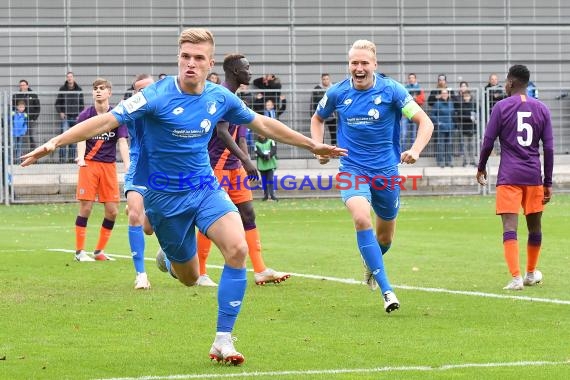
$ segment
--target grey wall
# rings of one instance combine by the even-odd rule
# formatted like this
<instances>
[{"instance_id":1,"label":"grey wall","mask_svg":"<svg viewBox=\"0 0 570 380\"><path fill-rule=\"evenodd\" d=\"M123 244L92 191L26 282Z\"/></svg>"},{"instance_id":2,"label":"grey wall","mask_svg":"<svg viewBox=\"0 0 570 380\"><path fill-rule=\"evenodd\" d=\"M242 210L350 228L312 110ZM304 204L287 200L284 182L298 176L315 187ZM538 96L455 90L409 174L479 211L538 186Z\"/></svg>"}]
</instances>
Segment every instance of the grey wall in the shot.
<instances>
[{"instance_id":1,"label":"grey wall","mask_svg":"<svg viewBox=\"0 0 570 380\"><path fill-rule=\"evenodd\" d=\"M372 39L378 45L380 70L402 81L408 72L416 72L421 83L433 88L438 72L447 73L451 85L465 79L474 87L484 86L490 72L498 72L501 78L512 63L525 63L532 70L534 82L543 87L570 87L570 80L566 74L570 57L570 2L561 0L395 0L391 1L355 0L201 0L1 0L0 9L0 88L15 88L19 79L27 78L33 90L47 91L57 89L64 81L66 71L74 70L78 82L86 88L97 75L107 77L114 83L116 93L123 91L137 72L175 73L177 36L184 27L205 26L213 31L217 39L216 62L221 62L225 53L239 51L249 56L255 77L267 72L277 73L287 89L311 87L318 82L321 72L331 72L334 82L346 76L346 52L354 39ZM223 72L218 64L215 71Z\"/></svg>"}]
</instances>

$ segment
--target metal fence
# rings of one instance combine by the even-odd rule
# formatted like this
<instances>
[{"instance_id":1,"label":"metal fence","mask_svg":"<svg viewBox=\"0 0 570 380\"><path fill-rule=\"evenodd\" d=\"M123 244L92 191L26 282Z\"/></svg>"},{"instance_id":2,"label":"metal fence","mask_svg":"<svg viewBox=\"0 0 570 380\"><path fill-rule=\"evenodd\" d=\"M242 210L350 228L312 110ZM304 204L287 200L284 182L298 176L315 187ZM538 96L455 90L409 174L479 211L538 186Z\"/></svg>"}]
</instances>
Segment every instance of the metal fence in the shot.
<instances>
[{"instance_id":1,"label":"metal fence","mask_svg":"<svg viewBox=\"0 0 570 380\"><path fill-rule=\"evenodd\" d=\"M0 109L2 113L2 132L1 136L2 156L2 178L0 184L0 201L4 203L74 201L77 169L73 161L74 151L65 153L62 149L41 160L39 164L24 169L19 167L11 126L12 100L15 92L0 91ZM482 191L493 192L492 186L482 190L474 180L474 168L472 164L478 160L481 138L489 115L489 94L482 89L470 88L474 104L473 120L476 126L475 135L466 134L460 120L455 118L455 125L450 138L443 145L437 130L422 155L422 159L418 165L424 175L432 175L430 186L425 185L423 193L439 194L444 193L478 193ZM310 135L310 118L313 112L311 97L313 88L294 90L282 89L276 96L277 108L280 112L279 119L292 128L306 135ZM544 88L539 91L539 98L548 105L552 113L555 141L555 155L568 155L570 150L570 127L568 123L570 110L569 90L557 88ZM29 132L22 142L21 150L24 154L51 137L61 132L61 121L54 106L58 92L37 92L41 105L41 111L34 129ZM451 153L452 160L449 166L467 169L460 171L448 172L447 176L463 175L462 179L455 178L438 181L431 169L437 170L441 164L437 158L442 148ZM278 156L281 161L309 160L313 156L307 151L283 144L278 144ZM263 105L256 102L258 95L268 95L263 91L252 89L240 93L241 98L258 112L262 112ZM403 148L407 148L413 142L415 126L411 125L407 135L402 135L401 143ZM110 102L118 103L123 96L123 91L116 91ZM84 94L86 106L91 105L91 92ZM457 90L451 89L452 100L456 103L458 96ZM332 141L329 132L325 129L325 142ZM293 163L285 166L291 168L306 166ZM425 109L428 114L432 115L432 109L426 104ZM427 99L430 92L437 89L424 89ZM498 154L498 145L493 155ZM445 176L438 172L437 176ZM122 165L118 165L122 172Z\"/></svg>"}]
</instances>

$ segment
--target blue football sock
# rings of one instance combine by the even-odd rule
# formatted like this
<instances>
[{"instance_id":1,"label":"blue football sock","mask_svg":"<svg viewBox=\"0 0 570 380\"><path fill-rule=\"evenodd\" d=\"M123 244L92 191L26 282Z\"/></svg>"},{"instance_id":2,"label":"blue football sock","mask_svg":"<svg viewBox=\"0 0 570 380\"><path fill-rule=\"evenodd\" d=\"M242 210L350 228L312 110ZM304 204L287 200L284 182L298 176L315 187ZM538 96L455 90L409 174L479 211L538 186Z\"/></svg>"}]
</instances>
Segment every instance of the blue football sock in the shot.
<instances>
[{"instance_id":1,"label":"blue football sock","mask_svg":"<svg viewBox=\"0 0 570 380\"><path fill-rule=\"evenodd\" d=\"M246 276L246 269L237 269L224 265L219 283L218 294L218 309L217 332L232 332L236 320L240 310L245 293L247 283Z\"/></svg>"},{"instance_id":2,"label":"blue football sock","mask_svg":"<svg viewBox=\"0 0 570 380\"><path fill-rule=\"evenodd\" d=\"M144 254L145 246L145 242L143 230L142 226L128 226L128 235L131 252L134 266L137 273L141 273L145 272Z\"/></svg>"},{"instance_id":3,"label":"blue football sock","mask_svg":"<svg viewBox=\"0 0 570 380\"><path fill-rule=\"evenodd\" d=\"M360 252L366 263L380 287L383 294L388 291L392 291L392 287L389 283L384 266L381 249L375 237L372 229L367 230L357 231L357 241Z\"/></svg>"}]
</instances>

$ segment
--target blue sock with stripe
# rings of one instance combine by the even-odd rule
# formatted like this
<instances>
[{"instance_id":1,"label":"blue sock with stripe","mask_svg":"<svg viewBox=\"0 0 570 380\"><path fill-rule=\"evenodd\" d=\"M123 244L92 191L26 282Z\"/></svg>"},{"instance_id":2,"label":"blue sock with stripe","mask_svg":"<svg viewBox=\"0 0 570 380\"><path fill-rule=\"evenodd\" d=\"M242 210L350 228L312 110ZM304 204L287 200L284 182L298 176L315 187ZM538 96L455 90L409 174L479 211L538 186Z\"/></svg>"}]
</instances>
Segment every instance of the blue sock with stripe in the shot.
<instances>
[{"instance_id":1,"label":"blue sock with stripe","mask_svg":"<svg viewBox=\"0 0 570 380\"><path fill-rule=\"evenodd\" d=\"M142 226L128 226L128 235L131 252L134 266L137 273L141 273L145 272L144 254L145 246L145 242L143 230Z\"/></svg>"},{"instance_id":2,"label":"blue sock with stripe","mask_svg":"<svg viewBox=\"0 0 570 380\"><path fill-rule=\"evenodd\" d=\"M388 291L392 291L392 288L388 280L384 266L382 255L382 251L375 237L372 229L367 230L357 231L357 243L362 256L368 267L371 271L380 287L383 294Z\"/></svg>"},{"instance_id":3,"label":"blue sock with stripe","mask_svg":"<svg viewBox=\"0 0 570 380\"><path fill-rule=\"evenodd\" d=\"M237 269L224 265L219 283L218 292L218 309L217 332L232 332L235 322L240 311L246 288L247 282L245 268Z\"/></svg>"}]
</instances>

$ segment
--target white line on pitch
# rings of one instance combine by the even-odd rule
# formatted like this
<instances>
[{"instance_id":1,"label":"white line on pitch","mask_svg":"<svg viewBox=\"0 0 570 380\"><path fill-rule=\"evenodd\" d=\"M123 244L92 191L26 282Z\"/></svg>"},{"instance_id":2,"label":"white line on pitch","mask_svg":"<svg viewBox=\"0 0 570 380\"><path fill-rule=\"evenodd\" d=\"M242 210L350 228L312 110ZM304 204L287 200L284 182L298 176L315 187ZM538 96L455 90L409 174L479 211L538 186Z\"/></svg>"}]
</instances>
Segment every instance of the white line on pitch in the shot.
<instances>
[{"instance_id":1,"label":"white line on pitch","mask_svg":"<svg viewBox=\"0 0 570 380\"><path fill-rule=\"evenodd\" d=\"M476 363L450 364L433 367L429 366L416 366L384 367L353 369L320 370L259 372L243 372L228 374L197 374L157 376L127 377L99 379L100 380L174 380L189 379L242 378L266 376L270 377L287 376L326 375L349 374L365 374L385 372L412 372L417 371L421 372L436 371L444 371L457 369L476 368L525 367L550 366L569 365L570 361L562 361L558 362L548 361L521 361L517 362L491 363Z\"/></svg>"},{"instance_id":2,"label":"white line on pitch","mask_svg":"<svg viewBox=\"0 0 570 380\"><path fill-rule=\"evenodd\" d=\"M570 300L551 299L525 296L488 293L471 291L452 290L440 288L431 288L402 285L394 285L394 288L400 289L411 290L434 293L445 293L450 294L472 296L503 299L512 299L524 301L548 303L566 305L570 305ZM324 280L341 283L350 284L363 284L363 282L353 279L346 279L319 275L295 273L291 273L292 276L296 277L320 280ZM47 249L48 251L73 253L76 251L67 249ZM109 256L118 258L131 259L131 256L115 254L108 254ZM223 267L218 265L207 265L211 268L223 269ZM154 261L154 258L145 257L145 261Z\"/></svg>"}]
</instances>

